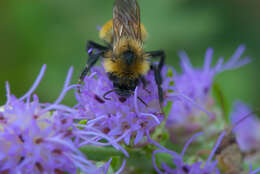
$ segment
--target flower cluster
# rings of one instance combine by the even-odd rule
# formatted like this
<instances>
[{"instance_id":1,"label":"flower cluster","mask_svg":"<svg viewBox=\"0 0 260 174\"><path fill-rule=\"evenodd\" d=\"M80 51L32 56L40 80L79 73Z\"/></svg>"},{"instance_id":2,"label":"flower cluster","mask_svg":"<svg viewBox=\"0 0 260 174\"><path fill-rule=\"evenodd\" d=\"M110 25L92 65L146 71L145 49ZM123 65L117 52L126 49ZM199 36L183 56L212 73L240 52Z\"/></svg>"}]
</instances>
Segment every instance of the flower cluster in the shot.
<instances>
[{"instance_id":1,"label":"flower cluster","mask_svg":"<svg viewBox=\"0 0 260 174\"><path fill-rule=\"evenodd\" d=\"M187 141L182 150L181 155L174 151L171 151L165 148L162 148L153 152L153 164L156 171L160 174L205 174L236 173L247 173L249 172L244 172L243 169L237 168L232 169L232 167L236 167L237 166L224 166L224 167L229 169L228 171L222 170L224 171L220 171L218 168L218 163L221 161L216 160L212 161L217 151L219 151L220 146L226 135L228 136L225 130L220 135L218 139L210 153L208 158L204 161L197 161L190 163L185 162L184 160L184 156L186 151L188 147L196 137L201 135L204 133L200 132L195 134ZM162 161L161 167L163 171L160 170L157 165L156 160L156 154L158 154L159 153L165 153L169 154L172 158L172 162L174 163L175 168L171 168L170 166L163 162ZM256 174L260 172L260 168L254 171L250 171L249 174ZM232 165L232 163L228 163L230 164Z\"/></svg>"},{"instance_id":2,"label":"flower cluster","mask_svg":"<svg viewBox=\"0 0 260 174\"><path fill-rule=\"evenodd\" d=\"M240 102L234 103L233 111L230 117L234 128L233 131L237 139L233 141L231 133L225 136L223 131L214 148L203 166L203 162L194 161L194 157L191 156L189 163L185 163L183 160L184 153L187 147L194 138L194 137L187 141L187 140L187 137L192 133L203 130L208 133L196 142L203 147L203 142L209 140L210 136L220 130L224 130L224 120L215 104L214 98L210 94L210 93L215 75L226 70L237 68L250 62L249 58L240 59L241 56L244 50L244 46L240 46L227 63L223 64L223 60L221 57L214 68L210 67L213 53L212 49L208 49L206 53L204 65L202 69L196 69L192 67L187 55L183 52L180 54L183 73L179 74L175 73L174 80L174 89L175 93L182 94L182 97L174 101L166 125L171 135L171 140L174 142L179 142L188 141L185 145L181 155L167 149L160 147L160 150L154 151L153 159L155 168L158 173L177 174L187 173L191 174L212 173L220 173L220 171L217 167L221 167L221 172L227 173L231 172L246 171L243 168L245 161L243 152L249 152L247 156L250 157L252 152L259 152L260 143L259 138L259 120L254 116L252 112L247 106ZM163 162L161 166L164 172L160 171L155 162L155 153L169 153L173 158L175 168L170 167ZM213 116L208 118L200 107L204 108L214 114ZM232 157L232 153L240 154L241 159L235 159ZM216 154L216 158L221 161L217 161L210 162L216 152L217 152L222 154ZM259 169L252 171L251 168L250 173L258 173ZM251 164L255 162L256 158L248 162Z\"/></svg>"},{"instance_id":3,"label":"flower cluster","mask_svg":"<svg viewBox=\"0 0 260 174\"><path fill-rule=\"evenodd\" d=\"M77 118L79 118L87 120L87 125L95 128L101 131L105 134L116 139L116 143L122 140L128 145L133 138L134 144L140 142L146 133L152 131L165 118L161 110L158 99L157 88L152 70L146 76L147 85L145 88L141 86L135 90L135 94L127 98L121 98L116 93L112 93L109 95L109 99L104 99L103 95L112 89L113 85L107 76L103 68L99 67L94 67L91 74L92 75L85 77L84 84L76 95L78 102L76 109L78 110L78 114ZM169 88L170 80L167 76L167 69L165 68L162 73L164 78L164 83L161 85L165 94Z\"/></svg>"},{"instance_id":4,"label":"flower cluster","mask_svg":"<svg viewBox=\"0 0 260 174\"><path fill-rule=\"evenodd\" d=\"M216 110L215 104L214 100L210 94L212 88L214 77L218 74L226 70L234 69L242 66L250 62L250 60L248 57L240 59L245 49L245 48L242 44L236 51L230 59L225 63L223 63L224 59L220 58L215 66L211 67L213 55L213 49L208 48L205 55L204 66L200 69L194 68L191 64L188 57L185 52L180 52L182 72L181 74L175 73L174 77L174 89L175 93L179 93L186 97L179 97L178 100L174 100L170 113L167 120L167 127L171 133L173 141L182 140L186 141L188 136L194 132L203 130L207 126L220 121L218 120L222 118L215 115L219 115L219 110ZM212 113L205 115L205 110L204 112L191 102L187 102L187 97L201 107Z\"/></svg>"},{"instance_id":5,"label":"flower cluster","mask_svg":"<svg viewBox=\"0 0 260 174\"><path fill-rule=\"evenodd\" d=\"M212 162L212 159L219 145L225 134L225 132L222 133L217 141L217 142L210 154L205 164L203 166L203 162L195 162L192 164L185 163L183 158L186 151L188 147L196 137L202 134L203 133L199 132L194 135L188 140L183 149L180 155L178 153L164 148L153 152L153 163L156 171L160 174L201 174L205 173L214 174L220 174L220 172L217 167L217 162L216 160ZM164 171L165 172L160 171L156 164L155 155L158 153L167 153L171 155L172 156L172 160L176 167L177 168L173 169L171 167L164 163L162 163L162 167Z\"/></svg>"},{"instance_id":6,"label":"flower cluster","mask_svg":"<svg viewBox=\"0 0 260 174\"><path fill-rule=\"evenodd\" d=\"M0 173L35 173L53 173L57 174L66 172L71 173L76 173L78 169L79 169L85 173L95 174L105 174L109 164L105 165L101 168L97 168L96 166L86 159L84 155L78 150L76 144L71 140L76 137L75 132L76 128L73 124L73 114L74 110L66 106L59 104L67 91L76 86L74 85L69 85L70 78L72 73L72 68L69 72L62 93L53 104L46 104L40 103L37 95L31 95L41 80L46 67L44 65L39 75L31 89L22 97L18 98L10 94L10 89L8 83L6 84L7 92L7 101L5 105L0 108Z\"/></svg>"}]
</instances>

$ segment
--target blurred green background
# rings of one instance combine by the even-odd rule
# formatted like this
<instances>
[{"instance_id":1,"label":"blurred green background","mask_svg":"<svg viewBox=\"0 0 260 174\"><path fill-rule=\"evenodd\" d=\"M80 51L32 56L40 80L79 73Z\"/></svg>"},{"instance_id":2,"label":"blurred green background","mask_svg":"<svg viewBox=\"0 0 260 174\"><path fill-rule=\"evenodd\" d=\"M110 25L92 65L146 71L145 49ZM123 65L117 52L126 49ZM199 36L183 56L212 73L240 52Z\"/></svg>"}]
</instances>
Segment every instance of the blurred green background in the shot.
<instances>
[{"instance_id":1,"label":"blurred green background","mask_svg":"<svg viewBox=\"0 0 260 174\"><path fill-rule=\"evenodd\" d=\"M62 88L67 71L70 66L74 66L73 84L77 82L78 77L85 64L87 57L85 50L86 40L93 40L99 42L97 27L103 24L112 17L113 0L21 0L1 0L0 5L0 56L1 60L0 67L0 104L5 103L5 81L9 81L11 85L11 90L16 96L20 96L29 89L43 64L47 64L47 71L39 87L36 91L41 98L41 102L51 102L55 100ZM216 80L220 84L230 104L235 99L243 100L255 108L259 108L260 100L260 94L258 90L260 86L259 80L260 52L259 46L260 40L260 5L259 1L247 0L165 0L139 0L141 11L141 18L149 33L149 38L146 44L146 50L164 49L167 54L167 63L172 65L179 70L179 59L177 55L178 51L183 49L188 52L194 65L201 66L203 61L206 48L213 47L215 51L214 62L221 56L230 57L239 44L245 44L247 48L245 54L253 58L253 63L237 70L225 72L217 76ZM71 104L75 103L72 91L65 99L64 103Z\"/></svg>"}]
</instances>

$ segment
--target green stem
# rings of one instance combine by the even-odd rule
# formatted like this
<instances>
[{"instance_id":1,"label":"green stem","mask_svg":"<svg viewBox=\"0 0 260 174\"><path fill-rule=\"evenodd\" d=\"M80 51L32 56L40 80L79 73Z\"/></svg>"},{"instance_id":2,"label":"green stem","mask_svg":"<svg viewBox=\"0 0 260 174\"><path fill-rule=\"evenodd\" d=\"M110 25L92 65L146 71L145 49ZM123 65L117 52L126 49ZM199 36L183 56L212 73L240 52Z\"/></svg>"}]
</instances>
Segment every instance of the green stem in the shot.
<instances>
[{"instance_id":1,"label":"green stem","mask_svg":"<svg viewBox=\"0 0 260 174\"><path fill-rule=\"evenodd\" d=\"M91 160L98 161L106 160L114 156L118 156L123 157L124 155L123 153L117 150L112 147L105 147L89 146L84 146L86 147L81 147L79 148L81 152L85 154L86 157Z\"/></svg>"},{"instance_id":2,"label":"green stem","mask_svg":"<svg viewBox=\"0 0 260 174\"><path fill-rule=\"evenodd\" d=\"M127 147L126 148L131 158L127 158L127 168L130 168L137 173L148 174L152 174L155 172L153 168L152 161L152 151L154 150L152 146L149 145L143 148L135 149ZM80 151L84 153L89 160L98 161L106 161L111 158L113 158L112 163L114 162L119 163L114 166L113 164L112 166L114 169L120 167L123 158L126 158L123 153L117 150L112 147L102 147L90 146L80 147ZM171 158L169 155L163 154L157 154L156 157L158 161L163 161L167 163L171 163ZM116 161L119 160L120 162Z\"/></svg>"}]
</instances>

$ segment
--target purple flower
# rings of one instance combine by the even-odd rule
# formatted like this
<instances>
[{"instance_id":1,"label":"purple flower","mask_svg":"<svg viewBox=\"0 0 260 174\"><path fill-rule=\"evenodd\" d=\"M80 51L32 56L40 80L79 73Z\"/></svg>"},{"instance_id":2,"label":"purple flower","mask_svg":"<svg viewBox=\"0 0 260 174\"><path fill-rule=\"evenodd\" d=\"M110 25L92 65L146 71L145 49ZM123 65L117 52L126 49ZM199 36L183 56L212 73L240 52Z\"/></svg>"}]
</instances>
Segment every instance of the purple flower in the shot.
<instances>
[{"instance_id":1,"label":"purple flower","mask_svg":"<svg viewBox=\"0 0 260 174\"><path fill-rule=\"evenodd\" d=\"M243 102L238 101L233 104L233 107L230 119L231 119L231 123L234 127L235 126L233 130L236 136L237 141L241 150L245 152L248 152L254 150L260 150L260 120L256 117L258 116L254 115L250 107L243 103ZM242 118L247 117L244 119Z\"/></svg>"},{"instance_id":2,"label":"purple flower","mask_svg":"<svg viewBox=\"0 0 260 174\"><path fill-rule=\"evenodd\" d=\"M156 126L164 119L164 115L161 112L158 99L157 88L153 74L153 72L149 72L145 77L148 84L145 90L141 85L137 87L134 94L128 98L119 97L116 93L109 93L109 101L103 98L104 94L113 88L113 84L111 83L102 67L94 67L90 76L86 76L84 80L85 83L82 86L79 93L75 93L79 104L75 108L79 111L77 117L78 119L87 120L87 126L90 126L113 138L117 142L122 140L128 145L132 139L134 144L136 144L142 140L146 131L153 131ZM167 91L169 83L169 78L165 78L164 82L162 85L165 95ZM163 77L167 77L167 70L165 67L162 73Z\"/></svg>"},{"instance_id":3,"label":"purple flower","mask_svg":"<svg viewBox=\"0 0 260 174\"><path fill-rule=\"evenodd\" d=\"M249 173L250 174L255 174L260 173L260 168L257 169Z\"/></svg>"},{"instance_id":4,"label":"purple flower","mask_svg":"<svg viewBox=\"0 0 260 174\"><path fill-rule=\"evenodd\" d=\"M203 162L203 161L196 162L191 164L184 162L184 156L186 151L188 147L196 137L202 134L201 132L194 135L188 140L183 149L180 155L177 152L171 151L165 148L162 148L153 152L153 164L156 171L160 174L206 174L204 173L213 174L221 174L216 166L217 165L217 161L212 161L213 157L225 134L225 130L220 136L217 141L207 160L208 161ZM159 169L156 163L155 156L158 153L167 153L171 155L172 156L172 160L176 168L172 168L166 164L164 163L161 164L162 171Z\"/></svg>"},{"instance_id":5,"label":"purple flower","mask_svg":"<svg viewBox=\"0 0 260 174\"><path fill-rule=\"evenodd\" d=\"M221 119L219 118L214 118L217 112L214 108L214 101L210 94L214 77L218 74L226 70L234 69L242 66L250 62L250 60L248 57L240 59L245 48L244 46L240 46L233 55L227 62L223 64L223 58L219 58L217 63L213 68L211 65L213 54L213 49L209 48L206 52L205 59L203 67L198 69L193 67L190 62L188 57L185 52L180 52L182 72L181 74L175 73L174 77L174 91L176 94L180 94L186 97L175 97L170 113L167 120L167 127L172 133L172 138L176 140L176 136L185 138L187 134L189 135L195 131L201 130L206 125L210 125L214 119ZM202 112L202 110L197 107L195 107L194 103L204 108L213 113L210 118ZM188 98L195 103L187 102L187 98Z\"/></svg>"},{"instance_id":6,"label":"purple flower","mask_svg":"<svg viewBox=\"0 0 260 174\"><path fill-rule=\"evenodd\" d=\"M75 133L76 128L73 124L73 114L75 110L66 106L60 104L60 103L67 91L77 86L69 84L73 69L70 69L63 90L57 100L52 104L44 104L40 103L38 97L32 94L38 85L42 78L46 68L45 64L32 87L25 95L20 98L11 95L9 86L7 83L7 101L5 105L0 108L0 173L50 173L62 173L66 172L71 173L76 173L78 169L79 169L85 173L97 174L106 173L106 169L98 168L84 157L82 153L77 149L75 144L72 140L73 137L76 137Z\"/></svg>"}]
</instances>

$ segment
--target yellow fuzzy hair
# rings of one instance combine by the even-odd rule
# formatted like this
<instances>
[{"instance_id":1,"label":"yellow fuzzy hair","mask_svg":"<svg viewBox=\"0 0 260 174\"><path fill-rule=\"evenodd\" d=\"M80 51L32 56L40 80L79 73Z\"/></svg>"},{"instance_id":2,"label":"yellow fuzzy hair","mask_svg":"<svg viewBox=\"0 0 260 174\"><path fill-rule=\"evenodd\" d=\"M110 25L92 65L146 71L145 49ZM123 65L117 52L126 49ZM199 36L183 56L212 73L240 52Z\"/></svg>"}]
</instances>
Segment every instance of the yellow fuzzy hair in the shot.
<instances>
[{"instance_id":1,"label":"yellow fuzzy hair","mask_svg":"<svg viewBox=\"0 0 260 174\"><path fill-rule=\"evenodd\" d=\"M103 63L105 68L106 72L112 73L119 77L126 77L131 78L133 79L145 74L149 71L150 67L150 64L148 60L149 56L148 54L144 53L143 48L142 50L142 45L143 44L138 41L130 39L123 39L125 38L121 39L114 45L113 50L108 51L105 55ZM135 61L130 65L126 64L124 58L120 57L121 54L130 49L135 53L136 57Z\"/></svg>"},{"instance_id":2,"label":"yellow fuzzy hair","mask_svg":"<svg viewBox=\"0 0 260 174\"><path fill-rule=\"evenodd\" d=\"M109 20L106 24L105 23L99 32L99 35L100 39L101 39L108 43L112 43L112 37L113 29L112 31L113 25L113 20Z\"/></svg>"}]
</instances>

